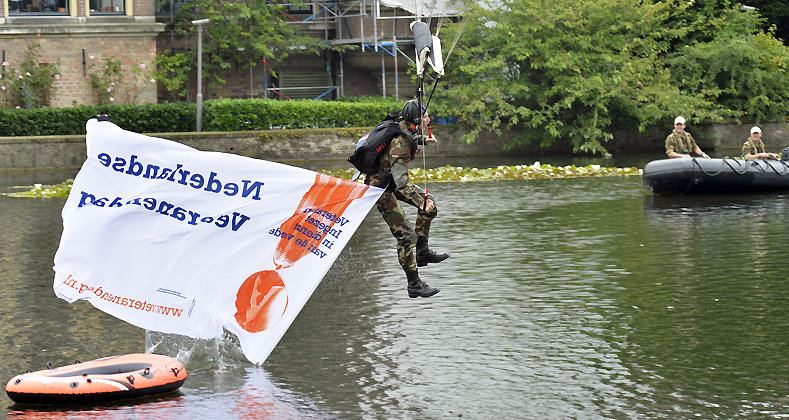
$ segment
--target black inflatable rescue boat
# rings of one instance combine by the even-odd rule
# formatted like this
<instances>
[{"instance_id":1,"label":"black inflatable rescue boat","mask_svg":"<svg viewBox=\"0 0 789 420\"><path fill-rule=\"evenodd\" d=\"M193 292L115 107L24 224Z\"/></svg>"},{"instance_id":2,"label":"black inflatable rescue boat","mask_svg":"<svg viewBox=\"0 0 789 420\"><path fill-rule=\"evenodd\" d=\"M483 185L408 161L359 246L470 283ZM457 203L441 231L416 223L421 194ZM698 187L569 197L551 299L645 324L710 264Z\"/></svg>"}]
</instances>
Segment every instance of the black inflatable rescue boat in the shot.
<instances>
[{"instance_id":1,"label":"black inflatable rescue boat","mask_svg":"<svg viewBox=\"0 0 789 420\"><path fill-rule=\"evenodd\" d=\"M663 195L753 193L789 189L789 162L770 160L750 160L722 158L679 158L658 160L650 162L643 169L642 184L655 194Z\"/></svg>"}]
</instances>

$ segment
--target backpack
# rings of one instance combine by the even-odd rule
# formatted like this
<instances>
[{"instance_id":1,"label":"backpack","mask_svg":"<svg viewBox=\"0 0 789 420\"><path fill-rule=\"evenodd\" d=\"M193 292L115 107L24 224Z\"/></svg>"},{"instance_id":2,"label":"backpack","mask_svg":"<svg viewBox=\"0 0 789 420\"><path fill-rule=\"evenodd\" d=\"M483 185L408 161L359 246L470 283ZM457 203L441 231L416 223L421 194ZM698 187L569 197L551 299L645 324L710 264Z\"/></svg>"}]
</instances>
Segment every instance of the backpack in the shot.
<instances>
[{"instance_id":1,"label":"backpack","mask_svg":"<svg viewBox=\"0 0 789 420\"><path fill-rule=\"evenodd\" d=\"M364 174L369 175L377 173L379 169L379 157L386 149L394 138L404 133L403 132L398 122L394 119L387 118L382 122L359 139L354 154L347 159L358 171Z\"/></svg>"}]
</instances>

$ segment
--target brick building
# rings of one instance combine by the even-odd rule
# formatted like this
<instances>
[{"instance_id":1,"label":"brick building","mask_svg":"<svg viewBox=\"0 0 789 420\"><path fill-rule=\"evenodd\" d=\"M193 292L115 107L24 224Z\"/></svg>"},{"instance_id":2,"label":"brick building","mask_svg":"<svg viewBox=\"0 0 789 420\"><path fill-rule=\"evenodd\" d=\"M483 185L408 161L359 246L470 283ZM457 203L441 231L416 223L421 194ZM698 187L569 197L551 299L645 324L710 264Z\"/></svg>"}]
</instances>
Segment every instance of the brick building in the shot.
<instances>
[{"instance_id":1,"label":"brick building","mask_svg":"<svg viewBox=\"0 0 789 420\"><path fill-rule=\"evenodd\" d=\"M60 59L61 78L56 82L57 92L49 104L54 107L65 107L77 104L92 104L96 102L91 91L89 73L104 64L103 59L112 58L121 62L123 70L128 71L133 66L146 65L136 84L141 93L136 99L137 103L157 102L155 86L146 75L152 68L151 63L156 55L156 37L164 29L164 25L155 21L154 0L0 0L0 48L4 62L8 62L10 66L17 66L24 60L27 49L33 43L40 44L41 64L54 63ZM122 103L126 93L118 92L118 102Z\"/></svg>"},{"instance_id":2,"label":"brick building","mask_svg":"<svg viewBox=\"0 0 789 420\"><path fill-rule=\"evenodd\" d=\"M407 70L414 67L413 37L408 25L414 18L400 11L398 19L375 19L371 11L367 10L367 15L361 14L358 7L353 15L340 18L332 15L322 18L326 11L314 14L290 12L289 17L303 20L313 16L309 21L301 23L291 20L291 24L299 26L305 33L335 45L351 45L353 49L343 53L328 51L318 54L293 54L281 62L258 63L234 62L221 76L228 82L211 88L203 86L203 99L228 98L255 98L334 99L343 96L393 96L397 93L400 98L412 97L417 89ZM158 38L158 54L170 49L196 48L196 33L185 39L172 36L166 30ZM187 101L194 102L196 93L196 75L192 74L189 83ZM159 101L174 99L160 86ZM395 38L397 42L398 61L396 73L393 49ZM307 4L305 8L320 10L317 3ZM391 9L387 12L392 17L396 13ZM378 31L377 39L372 35ZM338 28L338 20L343 25Z\"/></svg>"},{"instance_id":3,"label":"brick building","mask_svg":"<svg viewBox=\"0 0 789 420\"><path fill-rule=\"evenodd\" d=\"M385 96L412 97L416 89L408 70L413 67L413 37L408 25L414 18L415 11L397 0L374 1L358 0L327 4L305 3L301 6L286 4L289 22L311 35L336 45L353 45L355 50L343 52L325 52L321 55L296 54L280 63L234 63L223 76L228 82L211 89L203 88L203 99L264 97L333 99L342 96ZM130 102L143 103L178 100L144 76L153 70L152 61L166 49L194 48L197 36L177 37L165 30L165 25L172 17L170 10L176 10L183 5L183 0L172 0L168 3L151 0L0 0L0 46L4 60L13 66L23 61L28 45L39 43L43 66L60 59L61 78L55 83L59 90L49 105L57 107L97 103L90 87L90 73L101 68L104 59L120 60L127 75L132 67L145 65L146 69L132 85L143 92L133 100L119 92L118 103ZM192 102L195 98L196 75L192 75L186 100ZM434 16L453 14L442 11Z\"/></svg>"},{"instance_id":4,"label":"brick building","mask_svg":"<svg viewBox=\"0 0 789 420\"><path fill-rule=\"evenodd\" d=\"M301 5L285 4L287 21L305 33L331 44L349 46L353 49L341 53L326 51L320 55L294 54L284 61L275 63L231 63L232 67L221 75L228 83L210 88L203 88L203 99L264 97L279 98L333 99L343 96L397 96L401 98L412 98L417 88L412 79L414 60L413 36L409 25L416 17L412 2L358 0L329 3L306 2ZM184 39L164 32L158 38L158 50L160 54L169 49L195 48L196 34ZM446 0L440 0L431 4L443 4L442 9L436 12L432 23L435 30L440 16L451 18L458 15L457 11L446 9ZM193 74L189 84L188 101L194 101L196 79ZM160 90L159 100L172 100L165 91Z\"/></svg>"}]
</instances>

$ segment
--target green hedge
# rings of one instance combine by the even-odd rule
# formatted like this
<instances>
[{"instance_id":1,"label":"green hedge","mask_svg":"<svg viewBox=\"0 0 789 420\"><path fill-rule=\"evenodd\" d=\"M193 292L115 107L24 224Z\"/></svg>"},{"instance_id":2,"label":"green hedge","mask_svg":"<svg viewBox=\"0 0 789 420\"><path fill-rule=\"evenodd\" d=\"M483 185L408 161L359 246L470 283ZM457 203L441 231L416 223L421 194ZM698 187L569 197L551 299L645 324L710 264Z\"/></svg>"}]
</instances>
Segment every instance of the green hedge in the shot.
<instances>
[{"instance_id":1,"label":"green hedge","mask_svg":"<svg viewBox=\"0 0 789 420\"><path fill-rule=\"evenodd\" d=\"M366 103L382 103L391 105L394 107L402 107L405 101L412 98L396 99L392 96L390 96L385 98L381 96L350 96L346 97L342 97L335 100L342 102L359 103L359 102Z\"/></svg>"},{"instance_id":2,"label":"green hedge","mask_svg":"<svg viewBox=\"0 0 789 420\"><path fill-rule=\"evenodd\" d=\"M203 125L205 131L237 131L260 130L373 126L377 124L395 107L387 103L356 103L304 100L285 101L258 99L221 99L208 101L204 104Z\"/></svg>"},{"instance_id":3,"label":"green hedge","mask_svg":"<svg viewBox=\"0 0 789 420\"><path fill-rule=\"evenodd\" d=\"M127 130L137 132L189 132L195 130L195 105L184 103L165 103L163 104L127 105L84 106L68 108L15 109L0 109L0 136L6 137L21 136L76 135L85 134L86 121L98 114L107 114L114 123Z\"/></svg>"},{"instance_id":4,"label":"green hedge","mask_svg":"<svg viewBox=\"0 0 789 420\"><path fill-rule=\"evenodd\" d=\"M359 127L373 126L380 122L388 112L398 108L400 103L391 101L361 102L320 101L304 100L284 101L265 99L219 99L203 102L203 131L239 131L302 128ZM189 103L165 103L161 104L89 106L81 106L68 108L20 109L0 109L0 137L27 136L70 135L85 134L85 122L98 114L107 114L112 122L126 130L142 133L181 132L194 132L196 128L196 105Z\"/></svg>"}]
</instances>

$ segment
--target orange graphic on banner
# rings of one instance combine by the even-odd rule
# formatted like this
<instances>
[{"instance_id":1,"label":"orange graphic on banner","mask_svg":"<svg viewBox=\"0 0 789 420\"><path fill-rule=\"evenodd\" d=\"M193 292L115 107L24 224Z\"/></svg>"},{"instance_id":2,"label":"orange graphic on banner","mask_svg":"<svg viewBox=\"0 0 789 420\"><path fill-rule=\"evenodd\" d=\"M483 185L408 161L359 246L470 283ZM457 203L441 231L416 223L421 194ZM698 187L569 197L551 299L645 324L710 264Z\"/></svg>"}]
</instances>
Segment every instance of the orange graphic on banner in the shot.
<instances>
[{"instance_id":1,"label":"orange graphic on banner","mask_svg":"<svg viewBox=\"0 0 789 420\"><path fill-rule=\"evenodd\" d=\"M288 237L283 236L278 243L273 260L275 270L266 270L255 273L245 280L237 293L235 318L242 329L254 333L274 327L287 309L288 299L287 289L278 271L288 268L305 256L317 251L325 234L333 227L353 200L362 197L369 186L321 174L316 174L315 182L309 190L305 193L293 215L280 226L280 231L289 233Z\"/></svg>"},{"instance_id":2,"label":"orange graphic on banner","mask_svg":"<svg viewBox=\"0 0 789 420\"><path fill-rule=\"evenodd\" d=\"M287 292L283 281L278 273L272 270L265 270L251 275L241 286L237 294L236 304L237 312L235 316L237 323L245 330L251 332L260 332L272 327L277 323L287 308L288 300Z\"/></svg>"},{"instance_id":3,"label":"orange graphic on banner","mask_svg":"<svg viewBox=\"0 0 789 420\"><path fill-rule=\"evenodd\" d=\"M292 232L295 236L291 239L282 237L274 254L274 262L277 269L290 267L297 261L319 246L322 236L313 225L307 223L308 218L315 215L314 210L323 210L336 217L325 223L329 228L333 227L337 220L353 200L363 196L369 186L362 184L348 181L317 173L315 183L303 197L293 216L280 226L280 231L285 232ZM305 212L305 210L312 210L312 212Z\"/></svg>"}]
</instances>

